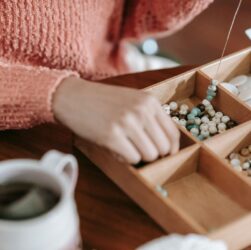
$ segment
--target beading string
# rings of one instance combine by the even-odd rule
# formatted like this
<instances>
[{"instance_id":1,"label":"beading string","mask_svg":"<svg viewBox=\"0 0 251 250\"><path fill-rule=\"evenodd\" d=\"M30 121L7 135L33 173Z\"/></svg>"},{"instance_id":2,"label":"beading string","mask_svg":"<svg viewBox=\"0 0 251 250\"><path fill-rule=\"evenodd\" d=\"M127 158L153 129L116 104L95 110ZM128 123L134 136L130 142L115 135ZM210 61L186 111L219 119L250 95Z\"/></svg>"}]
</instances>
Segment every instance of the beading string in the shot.
<instances>
[{"instance_id":1,"label":"beading string","mask_svg":"<svg viewBox=\"0 0 251 250\"><path fill-rule=\"evenodd\" d=\"M243 1L244 0L239 0L239 2L233 18L228 32L226 40L224 46L221 56L220 61L217 68L215 76L216 81L218 76L219 71L223 58L225 54L226 49L229 42L233 27L235 23L236 19L237 16L240 9L241 5Z\"/></svg>"}]
</instances>

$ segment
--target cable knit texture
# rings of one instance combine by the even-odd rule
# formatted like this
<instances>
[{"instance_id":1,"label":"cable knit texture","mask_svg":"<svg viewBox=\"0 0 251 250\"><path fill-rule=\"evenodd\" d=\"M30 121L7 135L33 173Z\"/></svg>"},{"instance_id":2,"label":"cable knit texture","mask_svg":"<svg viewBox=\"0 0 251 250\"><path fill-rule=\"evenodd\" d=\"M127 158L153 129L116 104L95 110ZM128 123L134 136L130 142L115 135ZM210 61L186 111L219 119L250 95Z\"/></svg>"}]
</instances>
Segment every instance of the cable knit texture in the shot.
<instances>
[{"instance_id":1,"label":"cable knit texture","mask_svg":"<svg viewBox=\"0 0 251 250\"><path fill-rule=\"evenodd\" d=\"M152 1L146 0L70 0L0 0L0 130L6 129L27 128L42 123L54 121L51 106L53 95L57 87L64 78L71 75L79 75L84 78L95 80L127 72L128 70L123 60L123 40L142 37L159 33L170 34L181 28L210 4L214 0L156 0Z\"/></svg>"}]
</instances>

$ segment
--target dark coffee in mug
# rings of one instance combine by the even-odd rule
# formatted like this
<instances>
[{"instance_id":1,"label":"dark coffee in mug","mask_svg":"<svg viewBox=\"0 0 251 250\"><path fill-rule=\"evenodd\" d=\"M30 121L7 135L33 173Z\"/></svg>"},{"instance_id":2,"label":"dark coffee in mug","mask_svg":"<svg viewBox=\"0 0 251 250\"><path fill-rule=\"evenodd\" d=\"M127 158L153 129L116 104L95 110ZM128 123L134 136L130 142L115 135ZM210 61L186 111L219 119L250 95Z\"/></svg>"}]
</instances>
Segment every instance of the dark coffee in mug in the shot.
<instances>
[{"instance_id":1,"label":"dark coffee in mug","mask_svg":"<svg viewBox=\"0 0 251 250\"><path fill-rule=\"evenodd\" d=\"M0 184L0 219L11 220L21 220L30 219L44 214L51 210L58 203L60 199L60 195L53 191L45 187L41 186L37 184L26 182L7 182L9 183Z\"/></svg>"}]
</instances>

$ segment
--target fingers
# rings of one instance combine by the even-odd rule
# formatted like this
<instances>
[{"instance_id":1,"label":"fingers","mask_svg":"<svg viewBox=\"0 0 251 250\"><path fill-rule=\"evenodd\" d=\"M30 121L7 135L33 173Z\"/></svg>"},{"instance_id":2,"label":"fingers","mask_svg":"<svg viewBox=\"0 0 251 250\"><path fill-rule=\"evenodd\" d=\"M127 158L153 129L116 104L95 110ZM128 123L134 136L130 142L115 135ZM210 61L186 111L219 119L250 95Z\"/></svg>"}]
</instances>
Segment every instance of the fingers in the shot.
<instances>
[{"instance_id":1,"label":"fingers","mask_svg":"<svg viewBox=\"0 0 251 250\"><path fill-rule=\"evenodd\" d=\"M171 147L170 152L172 154L177 153L179 149L180 143L180 133L178 129L175 125L171 118L162 111L164 110L159 109L157 112L156 116L159 123L170 140Z\"/></svg>"},{"instance_id":2,"label":"fingers","mask_svg":"<svg viewBox=\"0 0 251 250\"><path fill-rule=\"evenodd\" d=\"M159 155L163 156L167 155L170 151L171 145L170 141L167 135L163 130L163 129L158 122L154 116L147 115L145 119L145 129L148 135L151 139L157 148L159 153Z\"/></svg>"},{"instance_id":3,"label":"fingers","mask_svg":"<svg viewBox=\"0 0 251 250\"><path fill-rule=\"evenodd\" d=\"M132 164L136 164L140 162L141 158L141 156L137 149L134 146L131 141L127 138L123 132L123 131L118 128L114 132L113 139L108 141L107 144L107 145L111 150L124 157L126 161Z\"/></svg>"}]
</instances>

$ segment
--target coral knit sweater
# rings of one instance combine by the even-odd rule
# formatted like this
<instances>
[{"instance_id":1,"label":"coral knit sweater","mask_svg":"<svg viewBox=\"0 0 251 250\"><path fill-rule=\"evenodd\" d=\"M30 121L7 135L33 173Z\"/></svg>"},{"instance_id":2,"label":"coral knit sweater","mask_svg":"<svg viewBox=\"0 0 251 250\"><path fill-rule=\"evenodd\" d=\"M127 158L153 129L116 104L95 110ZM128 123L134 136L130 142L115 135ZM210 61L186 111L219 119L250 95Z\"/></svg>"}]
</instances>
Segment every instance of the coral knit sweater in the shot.
<instances>
[{"instance_id":1,"label":"coral knit sweater","mask_svg":"<svg viewBox=\"0 0 251 250\"><path fill-rule=\"evenodd\" d=\"M214 0L0 0L0 130L8 129L27 128L42 123L54 121L51 106L53 94L63 78L73 75L78 75L86 79L94 80L126 72L127 68L123 61L123 40L134 38L138 39L143 36L161 33L168 35L179 29L187 23L209 5Z\"/></svg>"}]
</instances>

